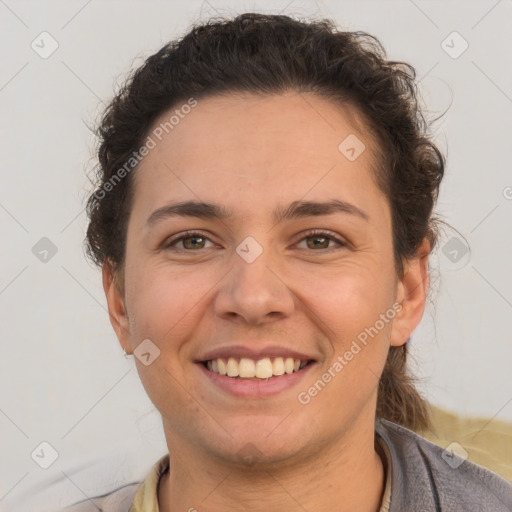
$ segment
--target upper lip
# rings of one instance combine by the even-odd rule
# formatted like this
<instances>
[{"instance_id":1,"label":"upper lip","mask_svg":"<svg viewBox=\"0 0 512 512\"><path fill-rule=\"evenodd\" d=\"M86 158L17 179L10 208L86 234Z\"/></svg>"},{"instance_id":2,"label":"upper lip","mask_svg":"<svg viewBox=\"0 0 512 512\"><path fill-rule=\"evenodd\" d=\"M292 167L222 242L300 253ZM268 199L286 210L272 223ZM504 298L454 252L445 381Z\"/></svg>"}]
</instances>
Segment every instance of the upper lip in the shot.
<instances>
[{"instance_id":1,"label":"upper lip","mask_svg":"<svg viewBox=\"0 0 512 512\"><path fill-rule=\"evenodd\" d=\"M305 361L314 360L312 356L299 352L283 346L271 345L264 347L260 347L256 349L241 345L234 345L230 346L218 347L207 352L197 360L201 362L222 358L226 359L230 357L237 358L245 358L257 360L269 357L288 357Z\"/></svg>"}]
</instances>

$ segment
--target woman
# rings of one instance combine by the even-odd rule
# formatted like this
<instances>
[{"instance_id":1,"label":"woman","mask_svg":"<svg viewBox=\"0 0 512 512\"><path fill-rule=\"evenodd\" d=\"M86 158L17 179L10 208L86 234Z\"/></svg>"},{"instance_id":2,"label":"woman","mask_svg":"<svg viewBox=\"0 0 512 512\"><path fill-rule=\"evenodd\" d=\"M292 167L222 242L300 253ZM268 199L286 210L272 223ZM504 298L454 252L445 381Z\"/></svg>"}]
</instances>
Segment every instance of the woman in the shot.
<instances>
[{"instance_id":1,"label":"woman","mask_svg":"<svg viewBox=\"0 0 512 512\"><path fill-rule=\"evenodd\" d=\"M431 140L417 102L413 67L387 60L378 40L364 33L339 32L330 21L302 22L283 16L244 14L232 20L220 20L197 26L182 39L165 46L136 71L109 106L100 125L98 184L89 201L88 252L101 268L111 322L125 353L133 354L145 391L161 414L169 454L158 461L131 501L131 512L316 510L357 511L503 511L512 509L512 486L498 475L438 447L412 432L429 424L428 408L406 373L407 341L422 317L428 288L428 257L436 241L436 224L432 214L444 170L444 158Z\"/></svg>"}]
</instances>

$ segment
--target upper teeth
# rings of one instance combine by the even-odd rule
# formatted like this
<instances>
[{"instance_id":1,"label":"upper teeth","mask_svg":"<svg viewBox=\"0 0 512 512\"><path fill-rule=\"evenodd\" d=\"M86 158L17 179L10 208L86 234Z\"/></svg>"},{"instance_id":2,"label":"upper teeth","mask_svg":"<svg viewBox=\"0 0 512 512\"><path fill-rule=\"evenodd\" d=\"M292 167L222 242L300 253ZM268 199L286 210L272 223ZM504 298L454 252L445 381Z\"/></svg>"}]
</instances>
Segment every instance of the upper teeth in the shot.
<instances>
[{"instance_id":1,"label":"upper teeth","mask_svg":"<svg viewBox=\"0 0 512 512\"><path fill-rule=\"evenodd\" d=\"M308 363L299 359L278 357L272 359L267 357L257 360L246 358L238 359L231 357L227 359L220 358L207 361L207 368L213 372L231 377L250 378L257 378L264 379L285 374L290 374L304 367Z\"/></svg>"}]
</instances>

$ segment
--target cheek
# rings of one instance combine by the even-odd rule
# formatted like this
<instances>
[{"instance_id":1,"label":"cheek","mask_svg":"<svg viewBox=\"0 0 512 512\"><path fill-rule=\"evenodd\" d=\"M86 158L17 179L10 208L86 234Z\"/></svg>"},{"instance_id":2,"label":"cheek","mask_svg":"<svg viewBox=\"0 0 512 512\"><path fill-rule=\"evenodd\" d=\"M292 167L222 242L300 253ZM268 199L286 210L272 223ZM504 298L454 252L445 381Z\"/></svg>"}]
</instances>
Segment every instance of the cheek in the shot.
<instances>
[{"instance_id":1,"label":"cheek","mask_svg":"<svg viewBox=\"0 0 512 512\"><path fill-rule=\"evenodd\" d=\"M374 324L393 304L395 286L390 269L384 270L380 264L373 264L369 261L348 261L336 269L322 269L316 272L304 273L299 280L302 298L306 305L323 321L318 325L324 325L324 331L334 344L345 344L348 338L356 337L360 332Z\"/></svg>"},{"instance_id":2,"label":"cheek","mask_svg":"<svg viewBox=\"0 0 512 512\"><path fill-rule=\"evenodd\" d=\"M307 307L313 311L312 319L329 340L329 351L322 365L322 382L315 384L317 377L307 384L314 387L311 391L320 395L315 406L318 415L325 414L325 404L338 403L340 418L357 410L373 396L387 356L393 318L395 313L392 308L394 301L394 284L392 271L385 272L374 262L366 261L360 264L352 262L345 265L336 272L316 273L303 281L304 290L316 290L307 295ZM333 422L338 417L334 412L330 412ZM315 388L322 389L321 393Z\"/></svg>"},{"instance_id":3,"label":"cheek","mask_svg":"<svg viewBox=\"0 0 512 512\"><path fill-rule=\"evenodd\" d=\"M173 268L164 262L152 264L147 262L131 266L132 272L127 272L127 302L131 319L130 325L132 336L152 339L160 346L170 347L172 340L186 337L186 333L198 322L197 316L201 309L201 301L206 298L212 284L209 280L209 275L196 268L189 267Z\"/></svg>"},{"instance_id":4,"label":"cheek","mask_svg":"<svg viewBox=\"0 0 512 512\"><path fill-rule=\"evenodd\" d=\"M350 271L342 272L335 275L310 277L304 284L314 285L317 292L309 295L307 305L313 312L312 318L316 325L321 328L328 339L330 345L326 360L322 362L321 376L315 375L302 390L301 400L310 400L312 415L334 425L355 417L364 405L369 404L377 389L379 377L383 369L388 351L393 315L393 281L382 275L376 281L376 274L363 267L351 266ZM384 314L385 320L381 319Z\"/></svg>"},{"instance_id":5,"label":"cheek","mask_svg":"<svg viewBox=\"0 0 512 512\"><path fill-rule=\"evenodd\" d=\"M153 264L147 262L131 266L132 271L127 273L127 302L130 320L130 333L134 349L142 340L149 339L159 348L161 354L147 367L136 359L137 371L148 396L159 411L166 411L177 424L191 415L199 415L198 411L194 412L195 402L189 399L189 394L182 391L188 387L186 370L182 363L186 359L187 341L191 339L200 322L202 304L201 300L212 286L207 280L207 275L191 268L187 271L170 268L168 264Z\"/></svg>"}]
</instances>

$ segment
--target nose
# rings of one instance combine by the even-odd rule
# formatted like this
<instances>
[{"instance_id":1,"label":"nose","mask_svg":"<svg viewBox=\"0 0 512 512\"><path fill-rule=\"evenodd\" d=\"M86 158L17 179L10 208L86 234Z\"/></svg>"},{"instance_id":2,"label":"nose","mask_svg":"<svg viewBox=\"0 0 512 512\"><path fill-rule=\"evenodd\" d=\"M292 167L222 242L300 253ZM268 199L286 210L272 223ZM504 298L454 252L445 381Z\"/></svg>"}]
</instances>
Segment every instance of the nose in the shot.
<instances>
[{"instance_id":1,"label":"nose","mask_svg":"<svg viewBox=\"0 0 512 512\"><path fill-rule=\"evenodd\" d=\"M270 257L270 251L265 249L254 261L246 260L237 253L233 253L232 269L221 282L214 304L216 314L225 319L236 320L251 325L256 325L285 318L291 315L294 310L294 296L285 278L279 270L275 257Z\"/></svg>"}]
</instances>

